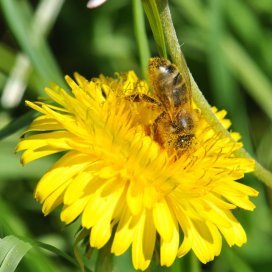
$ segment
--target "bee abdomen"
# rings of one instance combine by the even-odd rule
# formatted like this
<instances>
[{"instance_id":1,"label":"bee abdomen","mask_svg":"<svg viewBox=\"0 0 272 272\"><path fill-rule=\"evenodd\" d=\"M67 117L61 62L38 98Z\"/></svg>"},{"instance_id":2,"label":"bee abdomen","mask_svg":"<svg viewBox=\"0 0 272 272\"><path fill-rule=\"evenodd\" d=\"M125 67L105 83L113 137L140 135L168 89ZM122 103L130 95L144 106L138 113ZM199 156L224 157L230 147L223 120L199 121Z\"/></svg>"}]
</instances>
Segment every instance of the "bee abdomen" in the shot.
<instances>
[{"instance_id":1,"label":"bee abdomen","mask_svg":"<svg viewBox=\"0 0 272 272\"><path fill-rule=\"evenodd\" d=\"M184 82L182 82L176 86L175 85L172 92L174 104L175 107L178 107L187 103L188 102L188 96L186 95L188 91L186 86Z\"/></svg>"},{"instance_id":2,"label":"bee abdomen","mask_svg":"<svg viewBox=\"0 0 272 272\"><path fill-rule=\"evenodd\" d=\"M194 122L193 118L187 113L183 113L178 115L177 114L175 122L172 123L171 126L174 134L187 133L185 132L191 131L193 130L195 125Z\"/></svg>"},{"instance_id":3,"label":"bee abdomen","mask_svg":"<svg viewBox=\"0 0 272 272\"><path fill-rule=\"evenodd\" d=\"M177 138L176 142L176 146L179 148L183 148L182 149L187 147L190 146L193 140L193 138L196 136L193 134L189 134L185 135L181 135Z\"/></svg>"}]
</instances>

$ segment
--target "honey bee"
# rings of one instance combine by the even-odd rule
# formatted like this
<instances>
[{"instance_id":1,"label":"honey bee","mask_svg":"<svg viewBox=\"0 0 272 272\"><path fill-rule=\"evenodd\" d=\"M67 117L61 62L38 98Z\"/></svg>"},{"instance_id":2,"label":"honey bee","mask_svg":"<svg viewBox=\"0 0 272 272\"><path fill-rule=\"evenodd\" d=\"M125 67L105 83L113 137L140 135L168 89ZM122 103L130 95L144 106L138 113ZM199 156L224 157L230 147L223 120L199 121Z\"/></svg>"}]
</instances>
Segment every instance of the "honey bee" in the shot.
<instances>
[{"instance_id":1,"label":"honey bee","mask_svg":"<svg viewBox=\"0 0 272 272\"><path fill-rule=\"evenodd\" d=\"M176 66L169 61L163 58L156 57L149 60L148 71L149 79L154 91L155 98L159 103L162 110L158 117L155 120L152 126L152 138L156 141L163 147L172 154L177 154L178 157L192 146L192 144L195 138L195 130L197 119L197 112L193 109L192 104L191 84L187 66L181 73Z\"/></svg>"}]
</instances>

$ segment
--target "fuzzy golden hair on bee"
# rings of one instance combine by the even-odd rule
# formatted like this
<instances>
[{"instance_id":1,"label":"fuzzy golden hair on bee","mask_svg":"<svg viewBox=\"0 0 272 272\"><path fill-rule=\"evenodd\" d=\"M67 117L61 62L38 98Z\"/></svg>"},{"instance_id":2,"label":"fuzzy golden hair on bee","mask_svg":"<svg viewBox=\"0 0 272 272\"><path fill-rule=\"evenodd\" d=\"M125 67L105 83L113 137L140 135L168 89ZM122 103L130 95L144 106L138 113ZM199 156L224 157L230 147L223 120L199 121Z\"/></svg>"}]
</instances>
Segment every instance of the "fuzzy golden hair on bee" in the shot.
<instances>
[{"instance_id":1,"label":"fuzzy golden hair on bee","mask_svg":"<svg viewBox=\"0 0 272 272\"><path fill-rule=\"evenodd\" d=\"M159 102L162 108L162 112L155 121L153 125L153 135L155 140L168 149L181 151L189 148L194 139L194 132L197 118L196 117L196 113L192 106L191 85L187 68L187 66L180 72L176 65L172 63L168 60L163 58L156 57L150 59L148 67L148 73L151 86L154 92L154 96Z\"/></svg>"}]
</instances>

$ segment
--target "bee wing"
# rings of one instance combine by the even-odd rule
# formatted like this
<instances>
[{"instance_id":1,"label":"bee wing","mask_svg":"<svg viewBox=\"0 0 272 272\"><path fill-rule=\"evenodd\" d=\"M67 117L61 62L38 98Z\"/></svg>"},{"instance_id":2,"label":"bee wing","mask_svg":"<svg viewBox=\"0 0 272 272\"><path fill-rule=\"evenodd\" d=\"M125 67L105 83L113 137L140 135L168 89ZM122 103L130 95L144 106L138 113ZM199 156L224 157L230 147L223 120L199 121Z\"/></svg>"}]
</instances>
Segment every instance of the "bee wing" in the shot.
<instances>
[{"instance_id":1,"label":"bee wing","mask_svg":"<svg viewBox=\"0 0 272 272\"><path fill-rule=\"evenodd\" d=\"M183 110L187 111L191 111L191 85L189 72L184 58L182 58L184 66L180 67L180 69L169 61L162 58L157 57L155 58L151 58L149 62L148 73L149 71L149 78L154 91L155 96L158 98L165 110L169 115L172 120L177 113Z\"/></svg>"},{"instance_id":2,"label":"bee wing","mask_svg":"<svg viewBox=\"0 0 272 272\"><path fill-rule=\"evenodd\" d=\"M185 85L187 90L186 95L189 102L191 108L192 96L192 88L189 71L184 55L181 53L179 61L179 63L182 64L178 66L178 68L181 74Z\"/></svg>"}]
</instances>

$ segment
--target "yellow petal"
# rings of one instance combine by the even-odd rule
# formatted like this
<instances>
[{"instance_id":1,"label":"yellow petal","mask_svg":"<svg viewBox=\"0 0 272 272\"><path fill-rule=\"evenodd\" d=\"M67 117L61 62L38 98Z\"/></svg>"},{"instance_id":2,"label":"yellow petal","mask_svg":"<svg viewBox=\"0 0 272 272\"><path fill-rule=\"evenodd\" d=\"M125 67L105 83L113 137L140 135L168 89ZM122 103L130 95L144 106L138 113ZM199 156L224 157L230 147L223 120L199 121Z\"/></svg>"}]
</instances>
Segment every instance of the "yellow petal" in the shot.
<instances>
[{"instance_id":1,"label":"yellow petal","mask_svg":"<svg viewBox=\"0 0 272 272\"><path fill-rule=\"evenodd\" d=\"M234 216L230 212L226 211L226 215L227 215L231 223L231 227L227 228L226 228L219 226L219 228L224 237L229 245L230 246L236 245L238 246L242 246L247 240L246 234L242 226L241 225Z\"/></svg>"},{"instance_id":2,"label":"yellow petal","mask_svg":"<svg viewBox=\"0 0 272 272\"><path fill-rule=\"evenodd\" d=\"M150 256L145 256L144 247L143 243L144 243L143 239L144 235L145 221L146 214L143 211L140 216L140 220L138 221L137 226L135 230L135 233L134 238L132 244L132 261L133 265L136 270L138 269L145 270L149 265L151 261L151 260L147 258Z\"/></svg>"},{"instance_id":3,"label":"yellow petal","mask_svg":"<svg viewBox=\"0 0 272 272\"><path fill-rule=\"evenodd\" d=\"M127 203L133 215L136 215L142 210L143 206L143 191L142 193L143 188L141 184L137 184L137 183L132 181L129 185L126 198L127 199Z\"/></svg>"},{"instance_id":4,"label":"yellow petal","mask_svg":"<svg viewBox=\"0 0 272 272\"><path fill-rule=\"evenodd\" d=\"M155 244L156 236L156 230L154 224L152 215L152 211L150 209L146 209L146 213L145 222L143 233L143 252L146 260L151 260L152 258Z\"/></svg>"},{"instance_id":5,"label":"yellow petal","mask_svg":"<svg viewBox=\"0 0 272 272\"><path fill-rule=\"evenodd\" d=\"M178 226L176 221L174 226L172 238L169 242L164 241L161 237L160 256L160 261L161 265L170 266L172 265L176 258L179 246L179 231Z\"/></svg>"},{"instance_id":6,"label":"yellow petal","mask_svg":"<svg viewBox=\"0 0 272 272\"><path fill-rule=\"evenodd\" d=\"M93 227L91 231L90 240L90 245L93 247L98 248L98 249L102 247L107 243L111 236L112 227L111 224L111 214L109 213L101 217L101 218Z\"/></svg>"},{"instance_id":7,"label":"yellow petal","mask_svg":"<svg viewBox=\"0 0 272 272\"><path fill-rule=\"evenodd\" d=\"M193 226L191 230L190 231L190 239L192 239L192 249L196 255L199 260L203 263L207 263L209 261L213 260L215 256L219 255L221 249L222 239L220 234L216 227L211 224L206 223L206 225L202 223L200 226L199 223L195 221Z\"/></svg>"},{"instance_id":8,"label":"yellow petal","mask_svg":"<svg viewBox=\"0 0 272 272\"><path fill-rule=\"evenodd\" d=\"M47 196L43 204L42 210L45 215L49 214L52 210L54 210L57 206L61 204L63 200L63 197L65 190L67 187L69 183L69 180L63 183L54 191L51 194Z\"/></svg>"},{"instance_id":9,"label":"yellow petal","mask_svg":"<svg viewBox=\"0 0 272 272\"><path fill-rule=\"evenodd\" d=\"M93 192L87 192L90 198L83 212L82 217L82 226L87 227L85 228L90 228L99 223L101 219L109 215L112 219L116 205L119 203L119 199L123 192L124 188L121 186L115 186L119 183L114 181L106 183L98 189ZM111 188L116 188L113 190L109 189Z\"/></svg>"},{"instance_id":10,"label":"yellow petal","mask_svg":"<svg viewBox=\"0 0 272 272\"><path fill-rule=\"evenodd\" d=\"M103 214L104 208L104 202L98 195L98 193L89 193L89 200L85 207L85 208L82 214L82 226L88 229L92 227L99 221L101 213L102 214Z\"/></svg>"},{"instance_id":11,"label":"yellow petal","mask_svg":"<svg viewBox=\"0 0 272 272\"><path fill-rule=\"evenodd\" d=\"M192 242L193 242L187 235L185 236L184 237L183 242L181 244L178 250L177 256L180 258L187 254L190 250L192 247Z\"/></svg>"},{"instance_id":12,"label":"yellow petal","mask_svg":"<svg viewBox=\"0 0 272 272\"><path fill-rule=\"evenodd\" d=\"M81 198L74 202L70 205L64 207L61 213L61 220L67 224L69 224L73 222L82 212L86 205L89 199L88 195L87 197Z\"/></svg>"},{"instance_id":13,"label":"yellow petal","mask_svg":"<svg viewBox=\"0 0 272 272\"><path fill-rule=\"evenodd\" d=\"M21 161L22 165L25 165L37 159L47 156L57 153L61 151L62 150L58 149L53 148L53 149L48 146L47 146L45 150L39 149L41 150L35 150L29 149L25 151L21 157ZM20 150L16 150L16 152L18 151ZM18 147L20 146L19 144ZM31 142L30 143L31 145Z\"/></svg>"},{"instance_id":14,"label":"yellow petal","mask_svg":"<svg viewBox=\"0 0 272 272\"><path fill-rule=\"evenodd\" d=\"M33 121L29 127L24 133L25 134L32 131L51 131L63 129L63 125L59 123L53 118L50 117L46 115L42 115L40 116L39 116L35 119Z\"/></svg>"},{"instance_id":15,"label":"yellow petal","mask_svg":"<svg viewBox=\"0 0 272 272\"><path fill-rule=\"evenodd\" d=\"M153 213L154 223L157 230L161 237L165 242L169 242L172 239L174 230L174 226L175 224L173 220L172 215L170 211L166 201L162 199L162 201L156 203L156 204L153 209Z\"/></svg>"},{"instance_id":16,"label":"yellow petal","mask_svg":"<svg viewBox=\"0 0 272 272\"><path fill-rule=\"evenodd\" d=\"M66 205L70 205L74 202L80 198L85 194L86 194L85 190L87 185L90 185L93 178L93 175L92 170L91 172L89 168L85 170L84 170L81 172L75 177L73 179L70 183L65 193L64 198L64 204Z\"/></svg>"},{"instance_id":17,"label":"yellow petal","mask_svg":"<svg viewBox=\"0 0 272 272\"><path fill-rule=\"evenodd\" d=\"M89 163L85 154L75 152L71 152L66 154L56 163L54 165L42 178L39 182L35 191L35 197L38 201L42 203L50 194L56 190L63 184L68 180L69 180L76 174L85 168Z\"/></svg>"},{"instance_id":18,"label":"yellow petal","mask_svg":"<svg viewBox=\"0 0 272 272\"><path fill-rule=\"evenodd\" d=\"M118 256L122 254L128 249L131 244L134 237L135 230L137 226L137 223L139 218L136 216L132 216L129 210L130 209L125 209L123 212L116 231L112 245L111 252Z\"/></svg>"},{"instance_id":19,"label":"yellow petal","mask_svg":"<svg viewBox=\"0 0 272 272\"><path fill-rule=\"evenodd\" d=\"M72 138L70 134L66 132L50 132L46 133L43 133L30 136L26 139L20 142L17 147L16 151L26 150L22 156L22 160L23 164L25 164L42 157L56 153L62 151L71 149L71 147L68 143L72 141Z\"/></svg>"}]
</instances>

